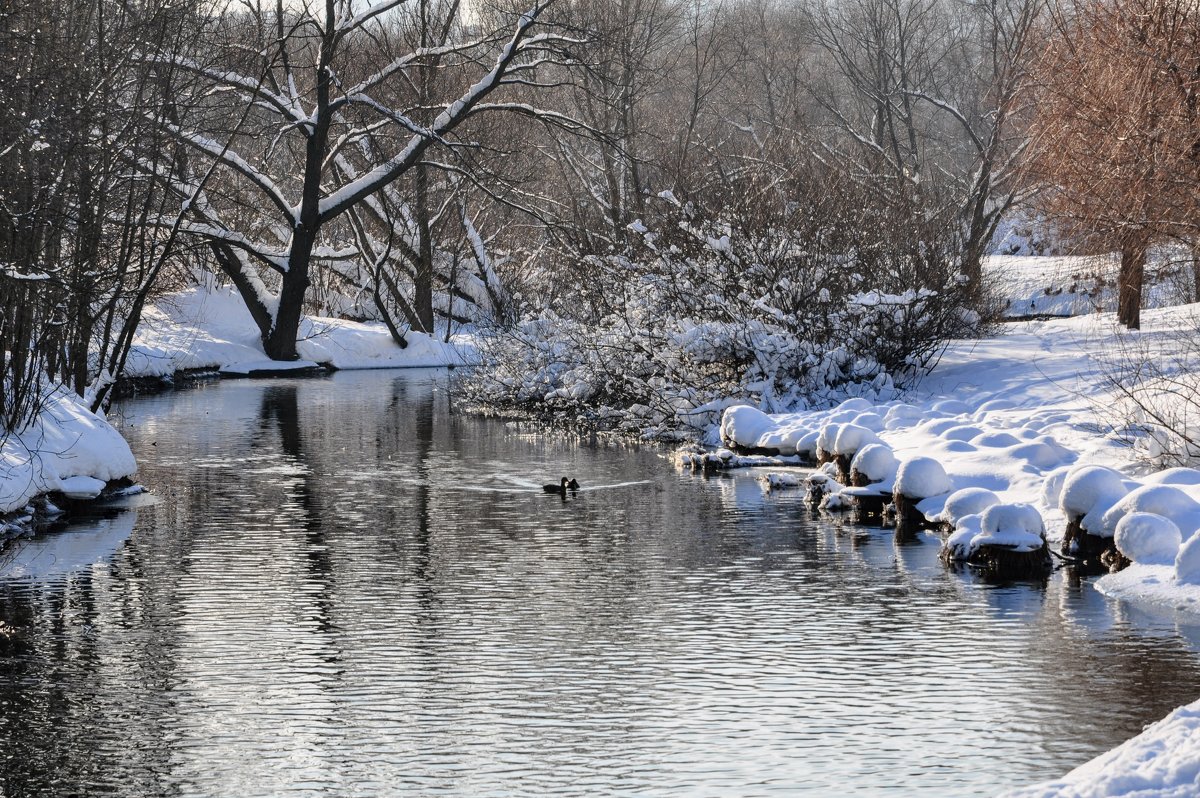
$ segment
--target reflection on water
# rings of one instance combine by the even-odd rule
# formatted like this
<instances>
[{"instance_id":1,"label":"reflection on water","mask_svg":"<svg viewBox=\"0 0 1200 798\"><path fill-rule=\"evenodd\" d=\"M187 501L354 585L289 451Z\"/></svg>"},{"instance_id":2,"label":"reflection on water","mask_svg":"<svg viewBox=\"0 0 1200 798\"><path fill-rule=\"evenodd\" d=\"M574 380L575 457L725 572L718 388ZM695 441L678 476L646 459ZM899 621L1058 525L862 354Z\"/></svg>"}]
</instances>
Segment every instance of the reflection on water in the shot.
<instances>
[{"instance_id":1,"label":"reflection on water","mask_svg":"<svg viewBox=\"0 0 1200 798\"><path fill-rule=\"evenodd\" d=\"M933 540L895 541L888 532L836 527L812 519L796 497L764 497L748 475L711 479L675 474L657 450L574 439L452 413L446 379L439 372L339 374L326 380L224 383L124 405L124 428L160 503L29 545L54 554L52 567L22 566L0 582L0 738L2 795L498 795L513 794L742 795L979 795L1061 773L1200 694L1196 631L1114 608L1087 585L1057 577L1042 585L993 586L941 567ZM539 486L564 474L578 477L585 489L571 496L544 495Z\"/></svg>"}]
</instances>

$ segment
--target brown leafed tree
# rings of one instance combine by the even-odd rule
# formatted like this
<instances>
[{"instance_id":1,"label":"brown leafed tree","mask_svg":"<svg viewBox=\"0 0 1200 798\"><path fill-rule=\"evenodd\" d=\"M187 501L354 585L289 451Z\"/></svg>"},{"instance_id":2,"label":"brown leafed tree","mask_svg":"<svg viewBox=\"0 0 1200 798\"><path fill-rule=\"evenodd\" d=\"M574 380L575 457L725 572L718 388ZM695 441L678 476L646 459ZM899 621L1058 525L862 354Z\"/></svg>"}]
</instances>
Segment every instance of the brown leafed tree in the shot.
<instances>
[{"instance_id":1,"label":"brown leafed tree","mask_svg":"<svg viewBox=\"0 0 1200 798\"><path fill-rule=\"evenodd\" d=\"M1195 238L1200 202L1200 8L1193 0L1090 0L1076 7L1070 17L1056 17L1043 55L1034 66L1038 96L1032 123L1028 178L1043 187L1042 203L1045 210L1079 240L1120 249L1118 320L1133 330L1139 327L1143 275L1148 246L1166 237Z\"/></svg>"}]
</instances>

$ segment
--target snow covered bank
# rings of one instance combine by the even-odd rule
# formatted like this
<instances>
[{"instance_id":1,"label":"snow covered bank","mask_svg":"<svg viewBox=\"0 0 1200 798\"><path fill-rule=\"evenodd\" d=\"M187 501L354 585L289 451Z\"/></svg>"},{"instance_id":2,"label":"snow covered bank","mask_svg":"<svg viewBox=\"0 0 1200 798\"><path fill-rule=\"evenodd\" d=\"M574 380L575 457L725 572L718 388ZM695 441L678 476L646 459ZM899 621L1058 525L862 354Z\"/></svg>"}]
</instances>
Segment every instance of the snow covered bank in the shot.
<instances>
[{"instance_id":1,"label":"snow covered bank","mask_svg":"<svg viewBox=\"0 0 1200 798\"><path fill-rule=\"evenodd\" d=\"M883 463L859 491L890 492L905 463L926 457L942 466L947 479L909 490L925 518L960 530L954 542L964 553L990 538L981 522L985 506L968 513L946 512L949 499L965 489L988 491L989 504L1028 505L1038 510L1050 541L1060 540L1070 520L1101 541L1123 540L1136 566L1122 575L1105 579L1100 586L1108 595L1169 608L1200 607L1200 566L1175 565L1176 554L1190 548L1170 543L1172 533L1185 543L1200 529L1200 469L1179 468L1156 472L1145 461L1155 453L1154 436L1143 436L1130 447L1129 430L1120 430L1122 395L1112 385L1113 353L1134 349L1150 356L1173 347L1175 331L1194 327L1197 305L1146 311L1144 331L1130 335L1117 327L1111 314L1010 324L1001 335L981 340L954 342L916 393L905 402L873 402L857 397L828 410L772 415L745 406L726 410L720 429L712 429L709 442L749 450L768 450L815 459L852 458L872 444L871 459ZM695 454L679 457L682 464L696 461ZM1119 533L1124 516L1131 516Z\"/></svg>"},{"instance_id":2,"label":"snow covered bank","mask_svg":"<svg viewBox=\"0 0 1200 798\"><path fill-rule=\"evenodd\" d=\"M1138 735L1116 748L1071 771L1061 779L1017 790L1006 794L1007 798L1100 798L1110 796L1124 796L1128 798L1192 798L1200 794L1200 700L1190 705L1179 708Z\"/></svg>"},{"instance_id":3,"label":"snow covered bank","mask_svg":"<svg viewBox=\"0 0 1200 798\"><path fill-rule=\"evenodd\" d=\"M992 255L984 260L984 270L988 285L1002 303L1004 315L1015 318L1083 315L1116 309L1119 255L1110 254L1093 256L1034 256ZM1144 308L1161 308L1189 302L1195 297L1195 278L1189 262L1173 257L1171 251L1156 252L1148 265L1143 296Z\"/></svg>"},{"instance_id":4,"label":"snow covered bank","mask_svg":"<svg viewBox=\"0 0 1200 798\"><path fill-rule=\"evenodd\" d=\"M771 415L747 406L726 410L721 427L712 429L710 442L748 449L768 449L826 460L825 473L834 471L834 457L848 455L838 440L865 439L862 428L878 439L854 454L855 458L872 446L886 446L900 466L894 471L885 461L869 488L847 488L825 499L831 507L856 490L892 491L902 473L906 479L928 471L911 490L924 517L955 529L947 544L964 554L1002 533L1006 543L1034 546L1043 528L1051 541L1060 539L1072 520L1083 533L1109 541L1134 564L1120 572L1100 577L1095 585L1104 595L1160 611L1200 618L1200 468L1155 468L1156 437L1120 427L1130 417L1121 388L1112 381L1114 361L1127 352L1162 360L1177 355L1178 331L1196 329L1197 305L1145 311L1143 332L1128 334L1108 314L1012 324L998 337L954 343L921 387L904 402L877 403L855 398L829 410ZM1200 705L1199 701L1170 715L1135 739L1066 775L1062 780L1018 791L1014 796L1200 796ZM782 476L764 481L766 490L786 489L803 481ZM927 459L945 469L908 468ZM870 460L888 461L874 449Z\"/></svg>"},{"instance_id":5,"label":"snow covered bank","mask_svg":"<svg viewBox=\"0 0 1200 798\"><path fill-rule=\"evenodd\" d=\"M0 451L0 513L18 515L14 520L19 525L27 514L23 512L31 500L40 495L57 492L70 499L88 499L97 497L108 482L134 476L138 467L128 444L104 419L88 411L71 392L60 388L49 395L40 414L29 427L4 439Z\"/></svg>"},{"instance_id":6,"label":"snow covered bank","mask_svg":"<svg viewBox=\"0 0 1200 798\"><path fill-rule=\"evenodd\" d=\"M126 366L126 377L167 377L179 371L216 371L235 376L293 370L321 365L342 369L360 369L451 366L472 363L477 359L471 335L453 335L449 343L418 332L407 333L408 347L398 347L382 323L363 323L310 316L302 320L298 348L301 360L285 363L270 361L264 354L257 327L243 301L232 288L196 288L164 297L145 312Z\"/></svg>"}]
</instances>

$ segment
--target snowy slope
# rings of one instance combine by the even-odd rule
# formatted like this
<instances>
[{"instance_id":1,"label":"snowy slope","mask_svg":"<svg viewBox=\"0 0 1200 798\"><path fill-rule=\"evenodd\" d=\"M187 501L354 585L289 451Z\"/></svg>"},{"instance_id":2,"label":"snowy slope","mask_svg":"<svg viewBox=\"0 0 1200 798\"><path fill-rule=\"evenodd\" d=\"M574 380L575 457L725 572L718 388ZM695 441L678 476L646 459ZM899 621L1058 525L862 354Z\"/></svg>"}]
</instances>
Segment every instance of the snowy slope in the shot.
<instances>
[{"instance_id":1,"label":"snowy slope","mask_svg":"<svg viewBox=\"0 0 1200 798\"><path fill-rule=\"evenodd\" d=\"M79 498L96 495L107 481L135 475L137 466L128 444L104 419L88 411L71 392L60 388L48 397L42 412L29 427L4 439L0 451L0 514L22 509L34 496L51 491L62 491Z\"/></svg>"},{"instance_id":2,"label":"snowy slope","mask_svg":"<svg viewBox=\"0 0 1200 798\"><path fill-rule=\"evenodd\" d=\"M1140 735L1068 773L1061 779L1007 793L1007 798L1105 798L1111 796L1124 796L1128 798L1193 798L1200 794L1200 700L1190 705L1177 709L1165 718L1150 726Z\"/></svg>"},{"instance_id":3,"label":"snowy slope","mask_svg":"<svg viewBox=\"0 0 1200 798\"><path fill-rule=\"evenodd\" d=\"M232 288L195 288L165 297L146 310L127 363L126 377L168 376L179 370L208 369L234 374L284 369L321 364L341 369L358 369L460 365L474 360L475 352L469 336L453 336L449 344L418 332L407 333L408 347L402 349L394 342L383 324L310 317L302 321L297 349L302 361L281 364L266 359L257 328L242 300Z\"/></svg>"}]
</instances>

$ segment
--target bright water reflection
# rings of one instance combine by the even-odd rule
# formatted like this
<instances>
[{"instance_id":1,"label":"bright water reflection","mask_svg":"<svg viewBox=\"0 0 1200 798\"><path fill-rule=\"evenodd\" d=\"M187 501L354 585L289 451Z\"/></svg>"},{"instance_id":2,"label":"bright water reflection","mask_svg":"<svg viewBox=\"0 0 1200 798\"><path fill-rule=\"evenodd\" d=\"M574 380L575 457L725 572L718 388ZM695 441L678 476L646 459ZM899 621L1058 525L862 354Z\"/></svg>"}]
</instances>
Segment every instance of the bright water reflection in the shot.
<instances>
[{"instance_id":1,"label":"bright water reflection","mask_svg":"<svg viewBox=\"0 0 1200 798\"><path fill-rule=\"evenodd\" d=\"M889 533L837 528L811 519L795 497L766 498L746 475L708 480L674 473L657 450L576 440L452 413L444 374L343 373L327 380L226 383L125 404L124 424L159 503L82 530L113 551L0 581L0 673L0 795L598 795L979 795L1063 772L1200 694L1195 631L1114 609L1089 587L1056 578L1043 585L990 586L942 568L931 539L896 544ZM562 473L578 476L586 490L565 499L539 491Z\"/></svg>"}]
</instances>

